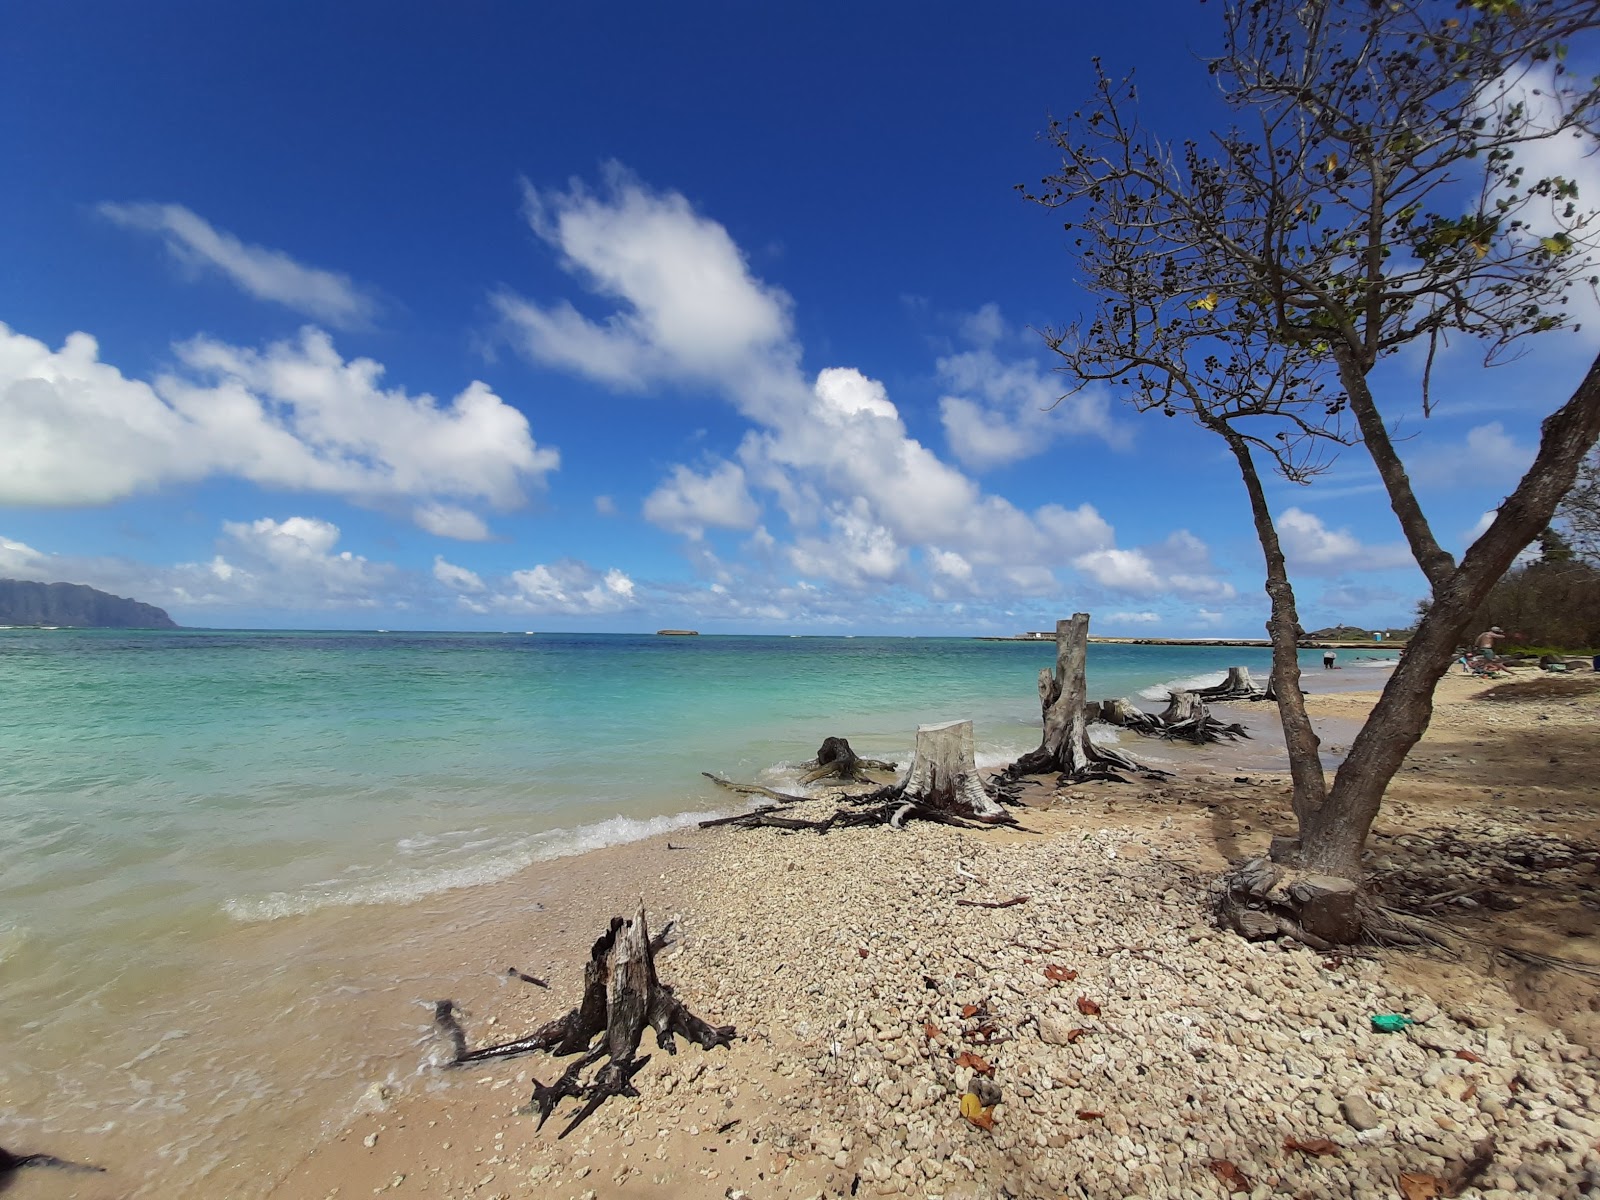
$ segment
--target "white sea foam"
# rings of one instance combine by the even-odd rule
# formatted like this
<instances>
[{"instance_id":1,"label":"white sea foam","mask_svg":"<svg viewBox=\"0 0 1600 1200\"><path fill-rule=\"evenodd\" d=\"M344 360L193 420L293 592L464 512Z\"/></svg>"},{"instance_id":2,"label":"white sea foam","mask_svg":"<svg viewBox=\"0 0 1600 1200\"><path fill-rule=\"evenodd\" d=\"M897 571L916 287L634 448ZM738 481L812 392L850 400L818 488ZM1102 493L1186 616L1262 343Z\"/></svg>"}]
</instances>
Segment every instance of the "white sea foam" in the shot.
<instances>
[{"instance_id":1,"label":"white sea foam","mask_svg":"<svg viewBox=\"0 0 1600 1200\"><path fill-rule=\"evenodd\" d=\"M1173 691L1192 691L1214 686L1223 682L1227 677L1226 671L1215 671L1208 673L1177 679L1142 689L1136 694L1141 698L1149 700L1165 701Z\"/></svg>"},{"instance_id":2,"label":"white sea foam","mask_svg":"<svg viewBox=\"0 0 1600 1200\"><path fill-rule=\"evenodd\" d=\"M570 829L556 829L532 835L496 853L485 854L463 864L431 869L407 869L377 879L355 883L332 880L295 892L277 892L258 898L233 898L223 903L223 910L237 921L252 922L304 915L329 907L375 904L405 904L434 893L496 882L507 878L537 862L576 855L609 846L633 842L687 827L720 814L713 812L694 811L642 819L619 816ZM479 849L495 844L494 839L477 839L464 845ZM421 838L404 840L414 846Z\"/></svg>"}]
</instances>

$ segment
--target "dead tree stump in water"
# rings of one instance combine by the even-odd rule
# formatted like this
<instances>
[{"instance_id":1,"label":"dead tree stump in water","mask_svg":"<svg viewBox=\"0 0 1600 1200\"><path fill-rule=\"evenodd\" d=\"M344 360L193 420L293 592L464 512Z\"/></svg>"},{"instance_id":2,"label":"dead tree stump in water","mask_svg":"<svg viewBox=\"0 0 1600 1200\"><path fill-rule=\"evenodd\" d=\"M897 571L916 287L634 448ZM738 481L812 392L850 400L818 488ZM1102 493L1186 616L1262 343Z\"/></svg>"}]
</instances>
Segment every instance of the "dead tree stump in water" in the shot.
<instances>
[{"instance_id":1,"label":"dead tree stump in water","mask_svg":"<svg viewBox=\"0 0 1600 1200\"><path fill-rule=\"evenodd\" d=\"M1171 694L1167 708L1160 718L1162 726L1160 734L1163 738L1189 741L1199 745L1215 744L1225 739L1249 738L1249 734L1240 723L1226 724L1214 718L1195 692L1178 691Z\"/></svg>"},{"instance_id":2,"label":"dead tree stump in water","mask_svg":"<svg viewBox=\"0 0 1600 1200\"><path fill-rule=\"evenodd\" d=\"M1262 691L1255 686L1247 667L1229 667L1227 671L1227 678L1221 683L1205 689L1197 689L1193 692L1200 700L1210 702L1232 700L1246 700L1255 699L1262 695Z\"/></svg>"},{"instance_id":3,"label":"dead tree stump in water","mask_svg":"<svg viewBox=\"0 0 1600 1200\"><path fill-rule=\"evenodd\" d=\"M1091 723L1095 720L1148 735L1159 735L1162 731L1162 720L1155 715L1145 712L1127 699L1108 699L1086 707L1086 714Z\"/></svg>"},{"instance_id":4,"label":"dead tree stump in water","mask_svg":"<svg viewBox=\"0 0 1600 1200\"><path fill-rule=\"evenodd\" d=\"M645 1027L655 1028L657 1046L675 1055L674 1036L681 1036L707 1049L729 1046L736 1031L733 1026L713 1026L693 1014L657 976L653 959L657 946L649 937L642 901L632 922L614 916L607 931L594 944L585 967L583 992L577 1007L519 1039L470 1050L453 1001L436 1001L434 1029L449 1055L440 1065L452 1067L546 1050L558 1056L582 1054L551 1086L535 1081L530 1110L538 1113L540 1128L562 1099L571 1097L585 1102L560 1136L565 1137L612 1095L638 1095L630 1081L650 1057L636 1054ZM608 1059L588 1083L581 1082L583 1072L603 1057ZM591 1049L591 1043L601 1033L606 1036Z\"/></svg>"},{"instance_id":5,"label":"dead tree stump in water","mask_svg":"<svg viewBox=\"0 0 1600 1200\"><path fill-rule=\"evenodd\" d=\"M858 757L846 738L830 736L825 738L814 759L803 766L810 768L800 781L804 784L810 784L824 778L832 777L845 781L867 781L864 771L875 770L892 772L898 768L895 763Z\"/></svg>"},{"instance_id":6,"label":"dead tree stump in water","mask_svg":"<svg viewBox=\"0 0 1600 1200\"><path fill-rule=\"evenodd\" d=\"M1091 744L1085 710L1085 670L1089 614L1077 613L1069 620L1057 621L1057 657L1054 672L1041 670L1038 683L1044 729L1041 747L1019 758L1006 772L1010 777L1060 772L1074 782L1093 779L1122 781L1118 771L1156 773L1116 751Z\"/></svg>"}]
</instances>

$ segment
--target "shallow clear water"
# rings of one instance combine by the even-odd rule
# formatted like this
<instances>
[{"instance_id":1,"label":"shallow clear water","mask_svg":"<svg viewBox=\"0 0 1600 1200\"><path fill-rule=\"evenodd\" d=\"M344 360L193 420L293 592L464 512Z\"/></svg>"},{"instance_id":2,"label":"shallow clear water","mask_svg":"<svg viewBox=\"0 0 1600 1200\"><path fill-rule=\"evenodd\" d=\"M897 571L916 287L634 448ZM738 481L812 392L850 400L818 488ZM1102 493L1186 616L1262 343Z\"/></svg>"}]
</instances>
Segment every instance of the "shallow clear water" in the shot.
<instances>
[{"instance_id":1,"label":"shallow clear water","mask_svg":"<svg viewBox=\"0 0 1600 1200\"><path fill-rule=\"evenodd\" d=\"M19 1119L82 1129L106 1117L94 1095L139 1094L138 1055L173 1033L220 1021L227 997L197 982L254 930L285 918L403 904L434 892L507 877L534 862L683 825L729 802L699 772L786 779L784 767L808 758L826 734L846 735L860 753L905 761L916 723L973 718L981 763L1003 763L1037 743L1036 673L1053 662L1053 644L944 639L586 635L56 631L0 630L0 1000L9 1052L0 1063L0 1122ZM1170 681L1214 680L1230 664L1268 673L1264 648L1091 646L1089 696L1134 695ZM230 1120L229 1094L270 1095L274 1086L226 1057L185 1083L185 1122ZM294 972L275 978L275 1004L299 1006ZM96 1079L72 1079L62 1057L67 1048ZM151 1120L163 1120L159 1100L146 1095Z\"/></svg>"}]
</instances>

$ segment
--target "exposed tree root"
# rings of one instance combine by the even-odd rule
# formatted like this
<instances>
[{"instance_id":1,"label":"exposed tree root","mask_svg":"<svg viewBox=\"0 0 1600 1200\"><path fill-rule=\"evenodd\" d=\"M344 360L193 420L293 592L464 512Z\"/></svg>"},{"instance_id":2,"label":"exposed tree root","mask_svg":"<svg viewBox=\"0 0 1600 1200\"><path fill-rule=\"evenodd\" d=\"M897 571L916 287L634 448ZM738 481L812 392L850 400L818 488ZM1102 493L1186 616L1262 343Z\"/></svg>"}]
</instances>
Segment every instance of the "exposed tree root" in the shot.
<instances>
[{"instance_id":1,"label":"exposed tree root","mask_svg":"<svg viewBox=\"0 0 1600 1200\"><path fill-rule=\"evenodd\" d=\"M779 792L759 785L749 784L740 784L709 772L702 772L703 776L719 786L739 794L763 796L783 804L790 804L803 802L812 798L802 795Z\"/></svg>"},{"instance_id":2,"label":"exposed tree root","mask_svg":"<svg viewBox=\"0 0 1600 1200\"><path fill-rule=\"evenodd\" d=\"M977 822L966 820L934 807L893 794L885 802L866 804L881 797L880 792L856 799L852 807L840 808L826 819L810 820L779 816L769 809L701 822L701 828L722 825L733 825L743 828L769 827L789 831L813 831L823 835L834 829L873 825L886 825L899 830L908 820L922 820L968 829L980 828L987 824L1015 823L1007 814L1004 821ZM896 789L883 789L892 793Z\"/></svg>"},{"instance_id":3,"label":"exposed tree root","mask_svg":"<svg viewBox=\"0 0 1600 1200\"><path fill-rule=\"evenodd\" d=\"M632 921L614 916L606 933L594 943L585 970L583 991L578 1006L521 1038L471 1050L452 1000L435 1002L434 1030L448 1053L442 1065L452 1067L545 1050L558 1056L583 1055L548 1086L536 1080L529 1110L538 1113L540 1128L562 1099L571 1097L584 1103L560 1136L565 1137L612 1095L638 1095L631 1081L649 1057L636 1054L645 1026L655 1028L658 1047L676 1054L675 1036L681 1036L707 1049L729 1045L736 1031L733 1026L713 1026L693 1014L655 974L654 956L663 939L650 937L642 903ZM603 1058L607 1060L586 1084L583 1072ZM600 1033L604 1040L590 1048Z\"/></svg>"},{"instance_id":4,"label":"exposed tree root","mask_svg":"<svg viewBox=\"0 0 1600 1200\"><path fill-rule=\"evenodd\" d=\"M1085 705L1085 719L1128 729L1141 735L1189 741L1200 746L1251 736L1240 723L1226 724L1214 718L1195 693L1180 691L1170 694L1167 709L1160 715L1147 713L1126 699L1110 699Z\"/></svg>"}]
</instances>

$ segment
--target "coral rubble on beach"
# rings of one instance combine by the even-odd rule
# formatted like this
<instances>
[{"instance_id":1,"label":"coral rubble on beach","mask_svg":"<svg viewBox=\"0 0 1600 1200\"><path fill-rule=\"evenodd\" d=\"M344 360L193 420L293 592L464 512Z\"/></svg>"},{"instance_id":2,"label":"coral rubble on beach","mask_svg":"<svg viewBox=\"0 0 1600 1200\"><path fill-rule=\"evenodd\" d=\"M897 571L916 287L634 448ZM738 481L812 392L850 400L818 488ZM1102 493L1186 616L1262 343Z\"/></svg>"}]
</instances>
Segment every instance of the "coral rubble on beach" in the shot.
<instances>
[{"instance_id":1,"label":"coral rubble on beach","mask_svg":"<svg viewBox=\"0 0 1600 1200\"><path fill-rule=\"evenodd\" d=\"M515 1113L534 1076L549 1081L563 1064L537 1055L397 1098L392 1109L362 1118L291 1177L280 1195L523 1196L755 1197L882 1195L1001 1197L1405 1196L1448 1184L1492 1137L1494 1156L1462 1196L1583 1196L1600 1187L1600 1087L1586 1013L1532 1012L1516 981L1484 958L1453 962L1396 952L1326 954L1278 941L1249 943L1213 928L1214 874L1226 857L1283 826L1274 782L1201 775L1146 787L1042 789L1020 832L918 827L791 835L772 830L706 830L681 856L682 939L660 957L661 976L711 1021L738 1025L742 1038L730 1051L657 1053L637 1078L639 1098L613 1100L566 1143ZM1373 846L1398 899L1431 895L1416 842L1447 811L1455 842L1508 843L1511 855L1594 813L1542 763L1540 793L1514 804L1515 776L1454 786L1429 768L1394 789L1403 823L1381 823ZM1446 686L1459 705L1417 762L1466 753L1487 729L1537 722L1555 736L1592 723L1597 695L1526 712L1466 707L1466 684ZM1594 858L1575 835L1551 862L1564 894L1541 898L1538 864L1495 882L1523 912L1597 897ZM990 1130L964 1117L960 1101L977 1071L1002 1090ZM1371 1018L1401 1013L1417 1023L1385 1034ZM1594 952L1593 924L1572 933L1578 954ZM1504 920L1486 909L1454 908L1462 922ZM1467 934L1489 940L1512 927L1484 925ZM1004 908L957 903L1028 898ZM1594 995L1592 976L1568 996Z\"/></svg>"}]
</instances>

